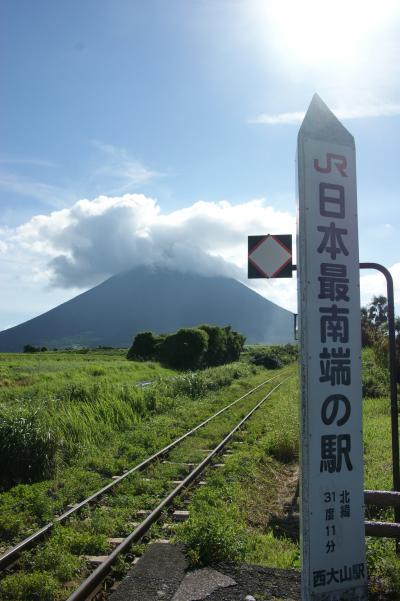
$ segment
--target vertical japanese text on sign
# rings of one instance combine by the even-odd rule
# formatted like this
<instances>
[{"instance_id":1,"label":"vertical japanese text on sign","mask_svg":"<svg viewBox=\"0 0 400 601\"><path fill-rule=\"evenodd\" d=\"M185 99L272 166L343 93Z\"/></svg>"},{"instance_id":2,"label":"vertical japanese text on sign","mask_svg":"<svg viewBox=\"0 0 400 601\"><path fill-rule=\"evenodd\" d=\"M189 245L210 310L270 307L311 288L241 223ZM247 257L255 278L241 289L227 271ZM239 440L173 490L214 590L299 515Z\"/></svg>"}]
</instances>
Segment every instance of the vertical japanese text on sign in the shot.
<instances>
[{"instance_id":1,"label":"vertical japanese text on sign","mask_svg":"<svg viewBox=\"0 0 400 601\"><path fill-rule=\"evenodd\" d=\"M302 408L302 519L303 599L338 601L342 598L359 601L367 599L364 541L361 387L361 345L359 311L359 272L354 139L316 95L311 104L299 133L298 146L299 196L298 247L299 306L300 310Z\"/></svg>"}]
</instances>

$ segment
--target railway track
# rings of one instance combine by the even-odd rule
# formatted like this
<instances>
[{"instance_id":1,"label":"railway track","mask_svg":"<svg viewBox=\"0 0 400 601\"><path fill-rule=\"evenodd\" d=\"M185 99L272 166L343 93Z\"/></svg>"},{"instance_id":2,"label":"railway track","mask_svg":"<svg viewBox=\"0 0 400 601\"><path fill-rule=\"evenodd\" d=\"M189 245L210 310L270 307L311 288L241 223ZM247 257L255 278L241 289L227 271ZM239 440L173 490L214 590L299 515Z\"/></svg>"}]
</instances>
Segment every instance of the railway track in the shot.
<instances>
[{"instance_id":1,"label":"railway track","mask_svg":"<svg viewBox=\"0 0 400 601\"><path fill-rule=\"evenodd\" d=\"M174 485L173 490L165 491L161 501L159 493L151 500L153 507L134 512L136 516L143 515L143 521L132 523L133 528L127 536L109 538L111 552L107 556L91 558L90 563L98 565L69 597L67 601L77 601L91 599L102 587L104 581L111 571L117 559L128 551L134 543L141 541L153 525L182 493L194 483L198 482L199 478L232 439L237 432L276 390L290 377L286 370L278 375L268 379L227 405L193 428L126 472L113 478L111 482L58 516L51 522L4 553L0 558L0 577L18 570L18 560L22 553L36 548L47 538L58 525L62 525L72 519L76 519L83 514L83 519L90 520L90 510L94 511L100 507L111 510L115 499L130 479L137 485L139 475L141 485L155 481L159 479L167 489ZM222 423L223 437L214 448L200 450L207 455L196 464L188 460L168 463L165 459L188 439L200 431L204 433L208 424L224 414L224 419L232 414L237 421L236 411L240 416L240 421L230 430ZM271 383L272 387L250 410L241 403ZM178 477L182 478L182 471L189 471L181 480L171 480L171 472L178 471ZM146 469L150 478L142 478L140 473ZM201 440L208 441L206 433ZM166 473L160 476L160 469ZM273 381L280 379L277 384Z\"/></svg>"}]
</instances>

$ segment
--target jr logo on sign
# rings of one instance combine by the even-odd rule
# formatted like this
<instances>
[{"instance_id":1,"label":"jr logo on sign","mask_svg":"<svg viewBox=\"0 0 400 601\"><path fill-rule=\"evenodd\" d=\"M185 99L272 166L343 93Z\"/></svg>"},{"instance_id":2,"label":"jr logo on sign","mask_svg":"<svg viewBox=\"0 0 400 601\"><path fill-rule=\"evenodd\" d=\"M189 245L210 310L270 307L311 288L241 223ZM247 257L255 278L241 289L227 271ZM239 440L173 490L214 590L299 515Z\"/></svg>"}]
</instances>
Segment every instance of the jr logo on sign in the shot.
<instances>
[{"instance_id":1,"label":"jr logo on sign","mask_svg":"<svg viewBox=\"0 0 400 601\"><path fill-rule=\"evenodd\" d=\"M318 159L314 159L314 168L318 171L322 173L331 173L332 169L332 162L338 171L342 176L347 177L346 169L347 167L347 160L345 156L332 153L328 152L326 155L326 166L324 167L320 166Z\"/></svg>"}]
</instances>

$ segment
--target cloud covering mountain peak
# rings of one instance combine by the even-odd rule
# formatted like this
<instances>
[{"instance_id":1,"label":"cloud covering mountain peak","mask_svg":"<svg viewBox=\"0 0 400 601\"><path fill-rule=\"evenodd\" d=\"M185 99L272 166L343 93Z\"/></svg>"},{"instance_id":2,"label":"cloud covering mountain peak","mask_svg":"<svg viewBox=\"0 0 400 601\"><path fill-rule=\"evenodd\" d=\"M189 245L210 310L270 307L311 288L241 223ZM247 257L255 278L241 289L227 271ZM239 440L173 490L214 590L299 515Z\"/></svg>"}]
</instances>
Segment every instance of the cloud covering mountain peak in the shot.
<instances>
[{"instance_id":1,"label":"cloud covering mountain peak","mask_svg":"<svg viewBox=\"0 0 400 601\"><path fill-rule=\"evenodd\" d=\"M36 255L36 261L43 263L50 284L64 288L75 287L88 287L117 272L140 265L172 268L207 275L226 275L241 278L246 264L247 235L268 232L293 232L295 219L288 213L280 212L265 204L264 200L258 199L234 205L227 201L213 202L198 201L191 206L164 214L156 201L141 194L126 194L118 197L100 196L92 200L84 199L77 202L69 208L34 217L10 234L7 240Z\"/></svg>"}]
</instances>

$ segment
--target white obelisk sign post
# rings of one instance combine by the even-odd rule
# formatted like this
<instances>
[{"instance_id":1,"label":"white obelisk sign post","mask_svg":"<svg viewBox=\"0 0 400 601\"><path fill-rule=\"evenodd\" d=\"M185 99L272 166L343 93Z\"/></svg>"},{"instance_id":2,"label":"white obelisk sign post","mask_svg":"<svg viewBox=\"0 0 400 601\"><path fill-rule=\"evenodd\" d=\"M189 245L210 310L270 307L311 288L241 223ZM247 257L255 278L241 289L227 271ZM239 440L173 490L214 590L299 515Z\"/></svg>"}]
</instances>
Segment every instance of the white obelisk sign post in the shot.
<instances>
[{"instance_id":1,"label":"white obelisk sign post","mask_svg":"<svg viewBox=\"0 0 400 601\"><path fill-rule=\"evenodd\" d=\"M317 95L315 95L300 129L298 139L298 270L301 354L301 420L302 424L301 457L301 535L302 557L302 595L304 601L361 601L367 599L367 579L365 559L362 422L360 306L355 155L354 139Z\"/></svg>"}]
</instances>

